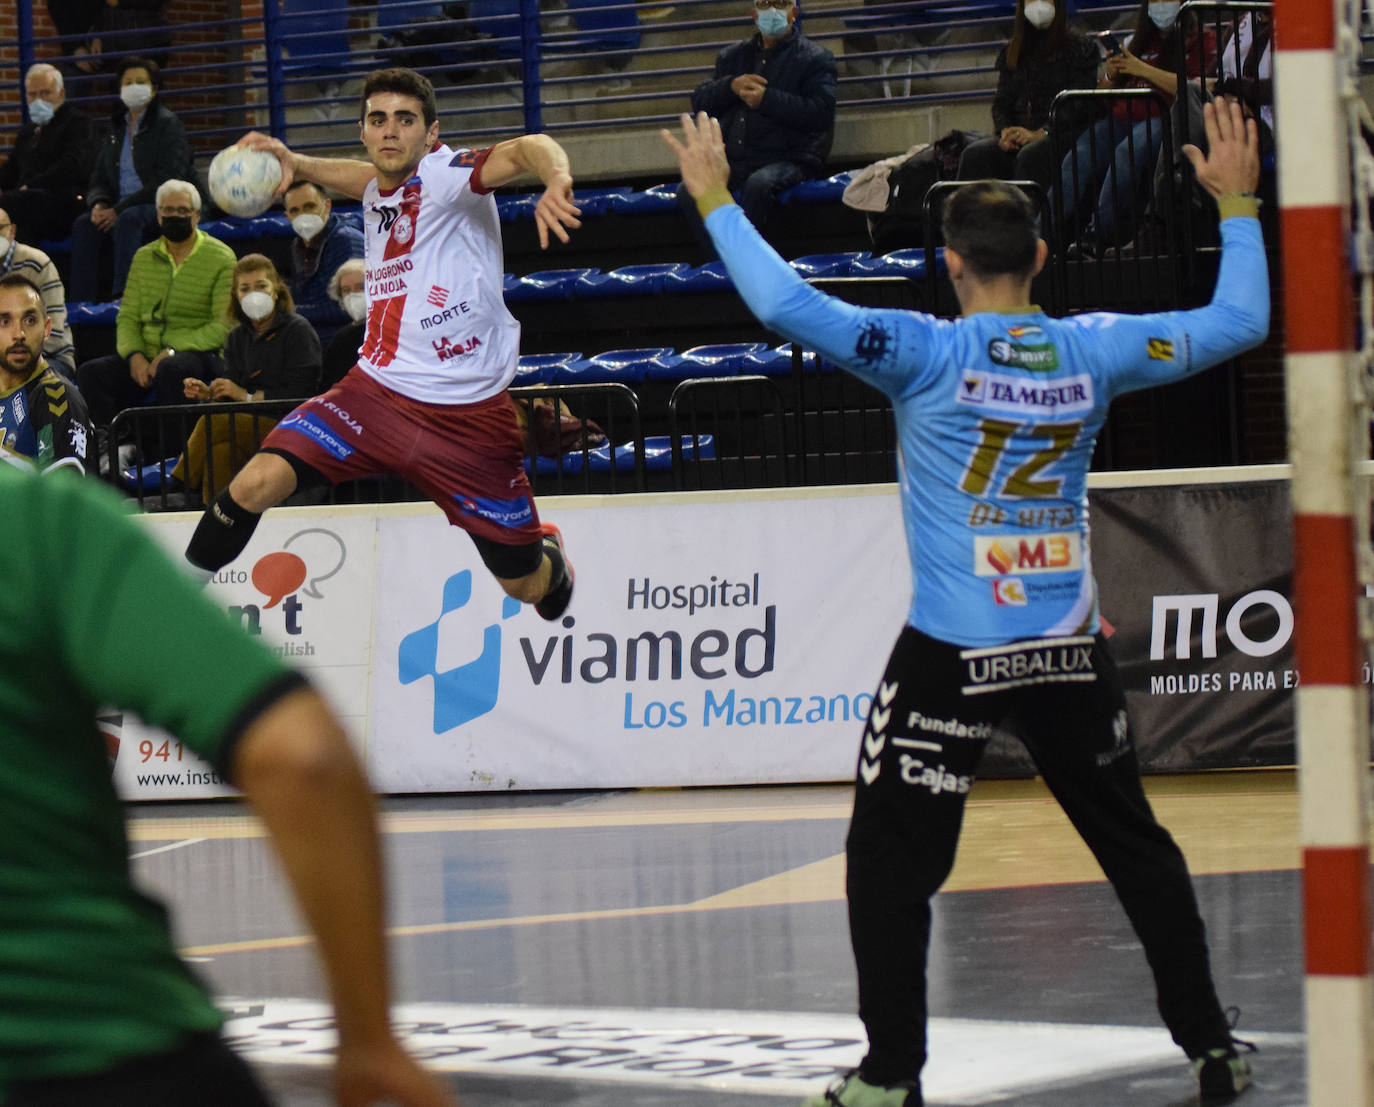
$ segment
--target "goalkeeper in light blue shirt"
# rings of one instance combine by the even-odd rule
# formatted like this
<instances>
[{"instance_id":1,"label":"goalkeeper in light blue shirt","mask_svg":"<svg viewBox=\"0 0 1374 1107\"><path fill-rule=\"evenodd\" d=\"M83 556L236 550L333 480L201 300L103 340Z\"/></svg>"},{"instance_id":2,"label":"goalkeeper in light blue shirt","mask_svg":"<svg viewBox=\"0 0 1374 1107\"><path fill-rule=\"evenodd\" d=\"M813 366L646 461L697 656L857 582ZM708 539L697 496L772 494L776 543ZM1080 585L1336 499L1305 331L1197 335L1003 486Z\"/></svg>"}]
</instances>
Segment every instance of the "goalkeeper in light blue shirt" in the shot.
<instances>
[{"instance_id":1,"label":"goalkeeper in light blue shirt","mask_svg":"<svg viewBox=\"0 0 1374 1107\"><path fill-rule=\"evenodd\" d=\"M1115 395L1188 377L1260 343L1269 329L1267 269L1257 216L1258 142L1236 104L1205 107L1208 154L1186 147L1200 183L1218 200L1224 249L1213 301L1200 309L1133 316L1105 313L1053 319L1029 303L1031 283L1047 257L1028 198L1003 181L970 182L949 198L944 215L945 261L963 313L955 322L907 311L858 308L816 291L766 245L731 200L718 122L683 116L683 140L663 132L738 292L763 324L838 364L891 398L898 430L900 491L912 572L912 606L877 690L860 749L854 812L847 843L849 915L869 1050L860 1066L804 1107L921 1107L920 1073L926 1058L926 970L932 897L953 865L964 801L991 736L1010 733L1025 743L1047 784L1103 867L1146 950L1164 1022L1193 1065L1203 1102L1227 1102L1249 1085L1249 1065L1238 1056L1212 980L1205 934L1185 860L1144 796L1120 680L1101 633L1090 553L1086 485L1095 440Z\"/></svg>"}]
</instances>

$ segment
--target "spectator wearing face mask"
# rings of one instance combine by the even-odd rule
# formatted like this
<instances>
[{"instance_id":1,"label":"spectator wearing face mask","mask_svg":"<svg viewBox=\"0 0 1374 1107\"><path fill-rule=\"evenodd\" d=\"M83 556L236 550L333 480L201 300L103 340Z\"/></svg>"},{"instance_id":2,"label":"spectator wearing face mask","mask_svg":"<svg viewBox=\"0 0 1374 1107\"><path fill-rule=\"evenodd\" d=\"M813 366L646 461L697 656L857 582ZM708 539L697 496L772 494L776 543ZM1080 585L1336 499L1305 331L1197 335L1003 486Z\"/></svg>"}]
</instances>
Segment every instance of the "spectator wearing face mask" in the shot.
<instances>
[{"instance_id":1,"label":"spectator wearing face mask","mask_svg":"<svg viewBox=\"0 0 1374 1107\"><path fill-rule=\"evenodd\" d=\"M799 9L796 0L754 0L747 8L754 30L746 39L722 48L715 61L713 76L697 85L691 97L691 112L706 112L720 121L730 172L729 187L750 221L763 231L777 196L785 189L819 173L832 143L836 109L837 66L831 52L804 36L796 25ZM677 193L679 207L704 249L715 254L692 199L683 187Z\"/></svg>"},{"instance_id":2,"label":"spectator wearing face mask","mask_svg":"<svg viewBox=\"0 0 1374 1107\"><path fill-rule=\"evenodd\" d=\"M342 263L351 258L362 258L364 253L362 231L344 222L332 212L332 202L318 185L309 181L297 180L288 189L283 198L286 213L296 236L291 245L291 269L289 287L297 308L317 323L338 324L346 321L345 316L329 293L330 280Z\"/></svg>"},{"instance_id":3,"label":"spectator wearing face mask","mask_svg":"<svg viewBox=\"0 0 1374 1107\"><path fill-rule=\"evenodd\" d=\"M14 146L0 170L0 205L16 220L29 244L37 245L46 239L66 239L73 219L83 210L82 196L90 177L92 149L91 119L79 108L67 102L62 73L54 65L39 63L29 67L24 83L28 121L20 129Z\"/></svg>"},{"instance_id":4,"label":"spectator wearing face mask","mask_svg":"<svg viewBox=\"0 0 1374 1107\"><path fill-rule=\"evenodd\" d=\"M351 321L334 334L325 349L322 372L321 391L326 391L344 377L357 363L359 350L365 334L367 307L364 276L365 266L362 258L351 258L337 268L330 279L328 292L331 299L346 312Z\"/></svg>"},{"instance_id":5,"label":"spectator wearing face mask","mask_svg":"<svg viewBox=\"0 0 1374 1107\"><path fill-rule=\"evenodd\" d=\"M1090 89L1096 84L1100 59L1097 46L1084 35L1068 27L1066 0L1018 0L1012 36L997 57L998 84L991 109L995 136L969 143L961 153L957 175L960 180L995 179L1034 181L1048 192L1055 168L1049 128L1051 102L1064 89ZM1060 127L1070 138L1077 131L1076 120L1060 121Z\"/></svg>"},{"instance_id":6,"label":"spectator wearing face mask","mask_svg":"<svg viewBox=\"0 0 1374 1107\"><path fill-rule=\"evenodd\" d=\"M148 403L184 404L184 382L188 377L210 381L222 375L221 349L230 330L228 321L235 257L229 246L198 229L201 204L199 193L190 182L175 179L164 182L156 192L156 205L162 236L135 253L116 323L117 354L88 360L78 368L78 380L99 433L122 409Z\"/></svg>"},{"instance_id":7,"label":"spectator wearing face mask","mask_svg":"<svg viewBox=\"0 0 1374 1107\"><path fill-rule=\"evenodd\" d=\"M144 58L128 57L118 67L120 106L112 115L110 130L99 150L86 193L87 211L72 224L72 277L69 297L74 301L98 301L122 296L134 253L158 234L159 222L154 198L160 185L170 179L196 181L190 148L182 121L158 99L159 73L156 64ZM109 281L102 277L105 256L112 257Z\"/></svg>"},{"instance_id":8,"label":"spectator wearing face mask","mask_svg":"<svg viewBox=\"0 0 1374 1107\"><path fill-rule=\"evenodd\" d=\"M42 347L42 352L49 366L70 380L75 381L75 349L67 317L65 290L59 273L47 254L36 248L17 241L19 229L5 209L0 209L0 277L15 273L27 279L39 292L46 316L51 326Z\"/></svg>"},{"instance_id":9,"label":"spectator wearing face mask","mask_svg":"<svg viewBox=\"0 0 1374 1107\"><path fill-rule=\"evenodd\" d=\"M321 347L313 326L295 310L291 292L270 259L260 254L248 254L233 266L232 314L238 323L225 342L222 375L208 381L188 377L183 384L185 400L244 402L306 398L320 391ZM211 502L257 449L262 439L277 422L277 417L240 412L232 414L216 414L198 419L172 475L200 491L205 502Z\"/></svg>"},{"instance_id":10,"label":"spectator wearing face mask","mask_svg":"<svg viewBox=\"0 0 1374 1107\"><path fill-rule=\"evenodd\" d=\"M1082 249L1090 253L1127 242L1133 237L1164 136L1160 105L1154 100L1117 100L1109 114L1083 133L1063 161L1051 200L1055 215L1058 245L1067 245L1080 236ZM1167 106L1179 91L1179 75L1174 70L1180 36L1185 43L1186 81L1216 71L1217 39L1211 27L1200 27L1192 12L1181 19L1179 0L1141 0L1133 33L1126 47L1108 56L1100 89L1148 88L1160 93Z\"/></svg>"}]
</instances>

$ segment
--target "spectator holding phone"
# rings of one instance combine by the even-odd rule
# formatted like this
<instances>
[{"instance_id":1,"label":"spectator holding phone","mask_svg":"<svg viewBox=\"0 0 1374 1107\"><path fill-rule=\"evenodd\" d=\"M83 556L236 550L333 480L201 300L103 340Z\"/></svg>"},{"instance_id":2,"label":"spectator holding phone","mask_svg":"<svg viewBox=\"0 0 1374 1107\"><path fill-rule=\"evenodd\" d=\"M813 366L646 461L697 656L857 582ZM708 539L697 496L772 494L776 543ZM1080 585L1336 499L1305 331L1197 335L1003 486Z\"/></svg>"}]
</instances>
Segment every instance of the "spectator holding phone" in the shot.
<instances>
[{"instance_id":1,"label":"spectator holding phone","mask_svg":"<svg viewBox=\"0 0 1374 1107\"><path fill-rule=\"evenodd\" d=\"M1084 251L1092 252L1131 240L1164 137L1160 103L1153 99L1124 99L1116 101L1107 115L1083 133L1063 161L1052 199L1060 246L1082 235ZM1147 88L1160 92L1167 106L1179 91L1179 75L1170 68L1181 36L1186 44L1187 80L1215 70L1217 47L1215 35L1210 28L1200 28L1191 12L1181 19L1178 0L1141 0L1134 31L1126 46L1108 57L1099 89Z\"/></svg>"}]
</instances>

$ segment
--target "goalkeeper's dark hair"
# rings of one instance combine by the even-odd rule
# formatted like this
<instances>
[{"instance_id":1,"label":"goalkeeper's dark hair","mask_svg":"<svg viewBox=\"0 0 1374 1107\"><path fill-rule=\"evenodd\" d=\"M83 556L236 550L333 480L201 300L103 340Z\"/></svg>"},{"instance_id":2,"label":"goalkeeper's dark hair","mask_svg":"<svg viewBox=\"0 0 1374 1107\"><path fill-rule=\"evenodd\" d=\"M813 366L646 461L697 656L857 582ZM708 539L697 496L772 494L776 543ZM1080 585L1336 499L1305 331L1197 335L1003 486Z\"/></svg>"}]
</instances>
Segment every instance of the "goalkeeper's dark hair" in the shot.
<instances>
[{"instance_id":1,"label":"goalkeeper's dark hair","mask_svg":"<svg viewBox=\"0 0 1374 1107\"><path fill-rule=\"evenodd\" d=\"M1036 214L1033 204L1019 188L1004 181L974 181L956 190L946 203L942 220L942 229L946 245L958 253L975 278L985 280L1009 274L1020 276L1030 274L1034 268L1037 250Z\"/></svg>"},{"instance_id":2,"label":"goalkeeper's dark hair","mask_svg":"<svg viewBox=\"0 0 1374 1107\"><path fill-rule=\"evenodd\" d=\"M434 88L428 78L409 68L393 67L374 71L368 74L361 94L360 121L365 121L367 112L367 102L370 96L379 92L390 92L414 98L421 103L424 123L427 128L437 120L437 103Z\"/></svg>"}]
</instances>

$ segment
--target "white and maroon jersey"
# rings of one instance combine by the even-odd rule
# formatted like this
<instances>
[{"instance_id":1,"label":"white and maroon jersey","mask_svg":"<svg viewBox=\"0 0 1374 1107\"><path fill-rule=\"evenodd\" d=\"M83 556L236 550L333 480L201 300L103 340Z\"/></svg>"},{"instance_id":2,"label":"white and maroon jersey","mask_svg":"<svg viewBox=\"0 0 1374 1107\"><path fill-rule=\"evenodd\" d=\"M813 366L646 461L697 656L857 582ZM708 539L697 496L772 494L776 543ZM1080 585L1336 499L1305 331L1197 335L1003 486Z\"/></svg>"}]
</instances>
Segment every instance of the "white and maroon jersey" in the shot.
<instances>
[{"instance_id":1,"label":"white and maroon jersey","mask_svg":"<svg viewBox=\"0 0 1374 1107\"><path fill-rule=\"evenodd\" d=\"M366 334L359 356L359 367L382 384L410 398L436 404L472 403L494 395L510 383L517 367L520 327L504 304L502 244L495 198L480 186L478 172L490 150L456 152L441 143L421 160L414 176L394 191L382 193L374 179L364 190L365 285L368 307Z\"/></svg>"}]
</instances>

